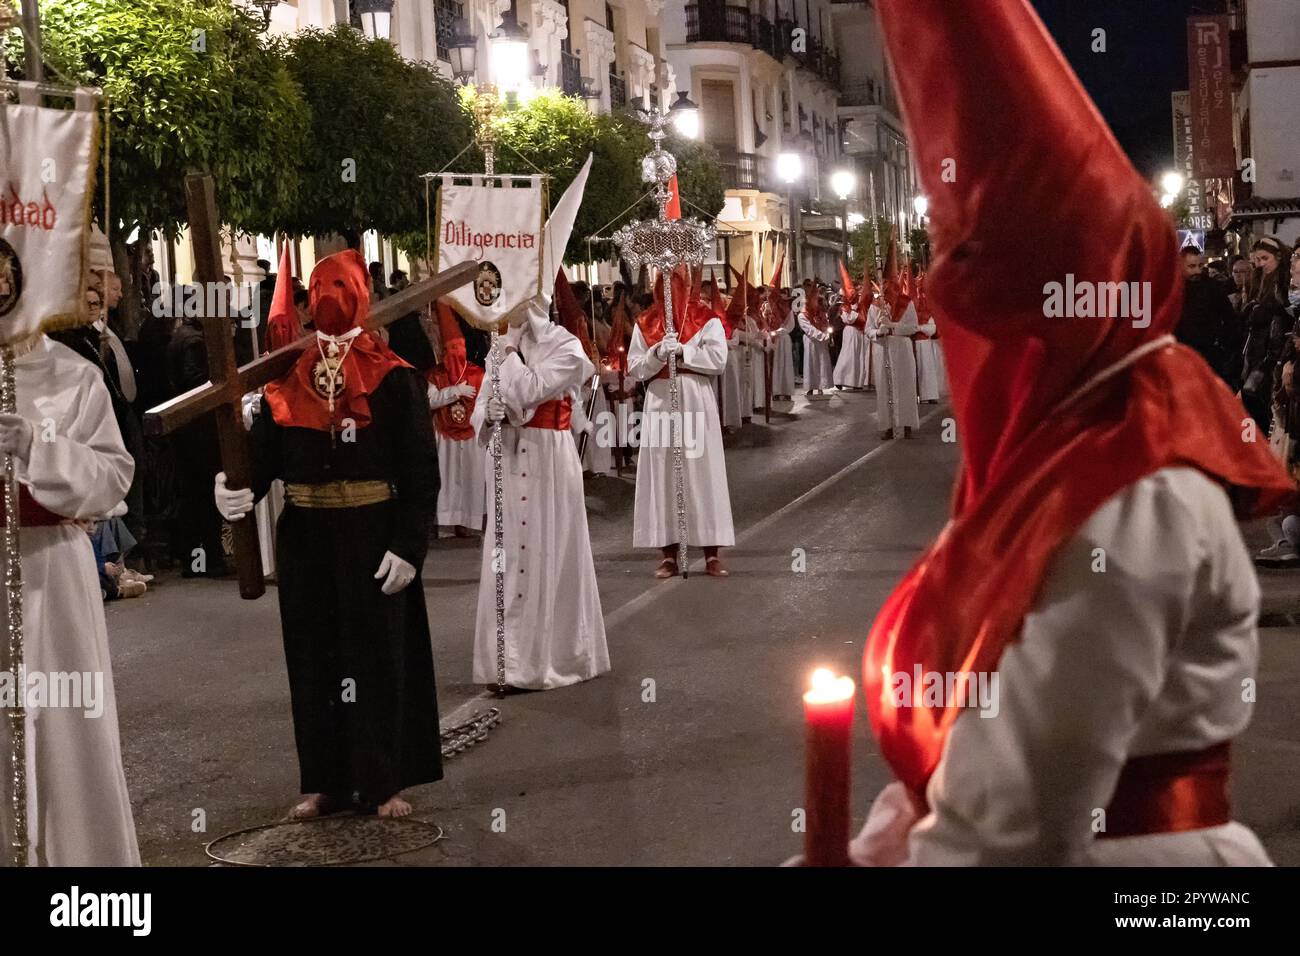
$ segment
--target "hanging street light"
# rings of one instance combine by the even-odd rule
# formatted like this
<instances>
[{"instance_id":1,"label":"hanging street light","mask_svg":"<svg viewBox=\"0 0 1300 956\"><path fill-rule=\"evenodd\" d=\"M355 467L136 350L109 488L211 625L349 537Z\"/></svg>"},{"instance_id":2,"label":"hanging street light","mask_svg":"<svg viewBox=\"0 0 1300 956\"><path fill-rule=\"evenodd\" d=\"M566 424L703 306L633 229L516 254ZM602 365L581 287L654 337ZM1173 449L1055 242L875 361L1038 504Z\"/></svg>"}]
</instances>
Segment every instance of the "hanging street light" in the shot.
<instances>
[{"instance_id":1,"label":"hanging street light","mask_svg":"<svg viewBox=\"0 0 1300 956\"><path fill-rule=\"evenodd\" d=\"M456 32L448 50L448 58L455 81L463 86L471 82L476 72L478 45L476 37L470 33L465 20L461 19L457 23Z\"/></svg>"},{"instance_id":2,"label":"hanging street light","mask_svg":"<svg viewBox=\"0 0 1300 956\"><path fill-rule=\"evenodd\" d=\"M489 49L489 64L492 83L502 95L526 95L531 87L531 71L528 52L528 32L520 26L517 19L516 0L511 0L510 8L504 13L501 26L491 34L488 41Z\"/></svg>"},{"instance_id":3,"label":"hanging street light","mask_svg":"<svg viewBox=\"0 0 1300 956\"><path fill-rule=\"evenodd\" d=\"M389 40L391 36L391 18L395 0L354 0L354 11L360 19L362 30L366 37L372 40Z\"/></svg>"},{"instance_id":4,"label":"hanging street light","mask_svg":"<svg viewBox=\"0 0 1300 956\"><path fill-rule=\"evenodd\" d=\"M686 139L695 139L699 137L700 125L699 108L694 102L690 100L686 91L677 91L677 99L671 106L668 114L676 131Z\"/></svg>"}]
</instances>

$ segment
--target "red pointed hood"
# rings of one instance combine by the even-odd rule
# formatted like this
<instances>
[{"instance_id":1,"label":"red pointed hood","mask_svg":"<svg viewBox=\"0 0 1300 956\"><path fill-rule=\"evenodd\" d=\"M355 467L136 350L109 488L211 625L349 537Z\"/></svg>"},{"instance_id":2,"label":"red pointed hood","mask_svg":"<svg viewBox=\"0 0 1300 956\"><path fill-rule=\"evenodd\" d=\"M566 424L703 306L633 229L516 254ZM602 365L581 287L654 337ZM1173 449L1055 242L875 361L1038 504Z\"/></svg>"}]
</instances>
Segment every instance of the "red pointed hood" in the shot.
<instances>
[{"instance_id":1,"label":"red pointed hood","mask_svg":"<svg viewBox=\"0 0 1300 956\"><path fill-rule=\"evenodd\" d=\"M730 329L745 328L745 317L749 309L750 299L750 289L748 281L749 260L747 260L743 273L737 273L735 269L729 266L735 280L735 288L726 311L726 322Z\"/></svg>"},{"instance_id":2,"label":"red pointed hood","mask_svg":"<svg viewBox=\"0 0 1300 956\"><path fill-rule=\"evenodd\" d=\"M286 240L283 247L271 305L269 310L266 338L267 351L273 351L295 341L302 336L303 332L294 307L292 264L289 244Z\"/></svg>"},{"instance_id":3,"label":"red pointed hood","mask_svg":"<svg viewBox=\"0 0 1300 956\"><path fill-rule=\"evenodd\" d=\"M586 314L576 296L564 272L561 268L557 273L555 284L555 301L561 324L580 341L584 354L591 357L592 347Z\"/></svg>"},{"instance_id":4,"label":"red pointed hood","mask_svg":"<svg viewBox=\"0 0 1300 956\"><path fill-rule=\"evenodd\" d=\"M1242 441L1244 409L1198 355L1164 338L1181 316L1182 284L1171 222L1126 158L1027 0L877 0L922 188L929 197L933 259L926 293L945 321L942 340L963 458L952 521L891 595L874 622L864 658L864 689L873 729L891 769L919 800L961 707L896 706L889 675L914 672L992 672L1008 644L1016 639L1060 547L1107 499L1164 466L1194 466L1229 489L1240 515L1259 513L1295 496L1295 489L1262 440ZM1052 317L1048 290L1068 282L1146 283L1148 315L1101 318ZM960 173L955 184L942 175L953 161ZM1007 256L1008 249L1029 249L1026 256Z\"/></svg>"},{"instance_id":5,"label":"red pointed hood","mask_svg":"<svg viewBox=\"0 0 1300 956\"><path fill-rule=\"evenodd\" d=\"M852 304L856 298L857 294L853 281L842 259L839 263L839 267L842 283L842 289L841 294L843 303Z\"/></svg>"},{"instance_id":6,"label":"red pointed hood","mask_svg":"<svg viewBox=\"0 0 1300 956\"><path fill-rule=\"evenodd\" d=\"M360 429L370 425L369 396L393 369L411 367L368 330L362 332L339 348L343 360L333 378L333 395L323 383L325 362L320 353L325 344L314 340L284 377L267 385L263 397L279 425L334 431L350 422ZM369 313L370 284L365 262L357 251L349 249L320 260L311 273L309 288L311 314L318 333L338 337L356 328L365 328Z\"/></svg>"},{"instance_id":7,"label":"red pointed hood","mask_svg":"<svg viewBox=\"0 0 1300 956\"><path fill-rule=\"evenodd\" d=\"M680 341L687 342L715 315L712 310L690 294L691 290L684 267L677 267L672 276L672 288L674 329ZM664 322L664 275L660 273L655 283L653 304L644 310L638 318L637 323L647 346L652 346L662 340L666 330Z\"/></svg>"},{"instance_id":8,"label":"red pointed hood","mask_svg":"<svg viewBox=\"0 0 1300 956\"><path fill-rule=\"evenodd\" d=\"M452 379L459 380L468 364L467 355L467 347L462 330L451 306L445 301L440 299L437 303L440 339L440 361Z\"/></svg>"}]
</instances>

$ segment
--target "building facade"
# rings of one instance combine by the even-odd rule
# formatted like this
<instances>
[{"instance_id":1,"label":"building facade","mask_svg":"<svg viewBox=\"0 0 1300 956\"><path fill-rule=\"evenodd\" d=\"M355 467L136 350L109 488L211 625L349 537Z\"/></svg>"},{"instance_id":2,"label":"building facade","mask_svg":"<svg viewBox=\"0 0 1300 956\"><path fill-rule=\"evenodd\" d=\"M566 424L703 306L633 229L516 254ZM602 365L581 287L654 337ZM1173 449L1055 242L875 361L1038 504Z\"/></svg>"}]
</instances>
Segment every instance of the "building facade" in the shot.
<instances>
[{"instance_id":1,"label":"building facade","mask_svg":"<svg viewBox=\"0 0 1300 956\"><path fill-rule=\"evenodd\" d=\"M1300 240L1300 5L1294 0L1242 0L1235 8L1234 70L1236 81L1235 109L1239 171L1233 186L1232 228L1242 236L1245 250L1253 239L1273 233L1294 247Z\"/></svg>"}]
</instances>

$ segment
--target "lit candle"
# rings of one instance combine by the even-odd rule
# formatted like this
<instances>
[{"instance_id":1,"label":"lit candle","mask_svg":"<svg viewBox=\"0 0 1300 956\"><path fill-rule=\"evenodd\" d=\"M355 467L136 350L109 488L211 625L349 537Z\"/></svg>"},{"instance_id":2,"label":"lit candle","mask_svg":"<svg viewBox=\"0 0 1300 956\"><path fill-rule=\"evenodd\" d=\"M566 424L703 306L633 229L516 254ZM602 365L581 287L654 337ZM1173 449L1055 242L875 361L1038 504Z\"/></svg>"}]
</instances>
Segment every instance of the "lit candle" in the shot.
<instances>
[{"instance_id":1,"label":"lit candle","mask_svg":"<svg viewBox=\"0 0 1300 956\"><path fill-rule=\"evenodd\" d=\"M812 674L810 690L803 696L807 730L805 801L806 820L805 841L805 866L844 866L849 864L848 852L850 819L850 761L855 689L854 681L846 676L837 677L827 669L819 668Z\"/></svg>"}]
</instances>

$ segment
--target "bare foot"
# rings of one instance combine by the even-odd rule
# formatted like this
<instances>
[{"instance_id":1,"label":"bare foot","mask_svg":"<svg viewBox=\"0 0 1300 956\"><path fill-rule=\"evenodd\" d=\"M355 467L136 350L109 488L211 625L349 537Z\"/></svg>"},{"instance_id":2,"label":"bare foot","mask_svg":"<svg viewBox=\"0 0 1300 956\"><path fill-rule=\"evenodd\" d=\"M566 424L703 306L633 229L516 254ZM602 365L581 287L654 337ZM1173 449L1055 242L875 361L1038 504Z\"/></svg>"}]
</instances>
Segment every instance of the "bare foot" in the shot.
<instances>
[{"instance_id":1,"label":"bare foot","mask_svg":"<svg viewBox=\"0 0 1300 956\"><path fill-rule=\"evenodd\" d=\"M412 812L412 805L402 798L399 794L392 797L377 808L377 815L381 817L396 818L405 817Z\"/></svg>"},{"instance_id":2,"label":"bare foot","mask_svg":"<svg viewBox=\"0 0 1300 956\"><path fill-rule=\"evenodd\" d=\"M309 794L289 811L288 819L293 820L313 819L323 815L327 812L327 800L325 794Z\"/></svg>"}]
</instances>

